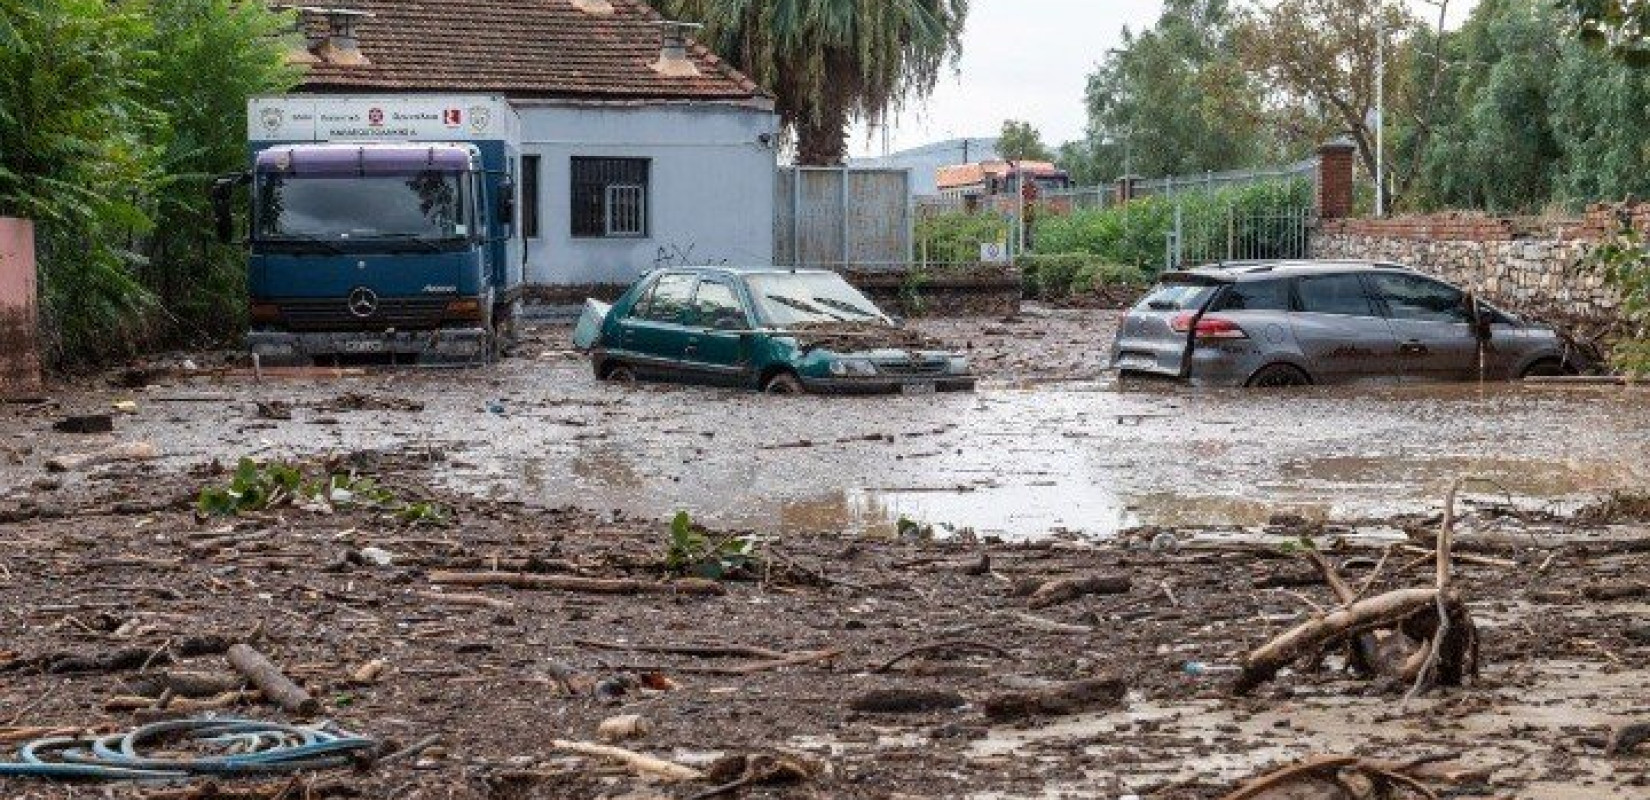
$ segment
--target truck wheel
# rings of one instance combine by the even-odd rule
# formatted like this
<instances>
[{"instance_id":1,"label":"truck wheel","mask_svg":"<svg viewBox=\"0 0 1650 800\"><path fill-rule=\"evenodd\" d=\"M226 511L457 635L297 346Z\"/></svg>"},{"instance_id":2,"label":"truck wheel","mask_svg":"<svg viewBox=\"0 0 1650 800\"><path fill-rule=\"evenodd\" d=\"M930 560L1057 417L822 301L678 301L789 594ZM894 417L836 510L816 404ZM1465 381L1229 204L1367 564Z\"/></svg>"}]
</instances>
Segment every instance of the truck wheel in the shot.
<instances>
[{"instance_id":1,"label":"truck wheel","mask_svg":"<svg viewBox=\"0 0 1650 800\"><path fill-rule=\"evenodd\" d=\"M782 372L769 379L763 390L766 394L780 395L801 395L806 393L805 387L797 376L788 372Z\"/></svg>"}]
</instances>

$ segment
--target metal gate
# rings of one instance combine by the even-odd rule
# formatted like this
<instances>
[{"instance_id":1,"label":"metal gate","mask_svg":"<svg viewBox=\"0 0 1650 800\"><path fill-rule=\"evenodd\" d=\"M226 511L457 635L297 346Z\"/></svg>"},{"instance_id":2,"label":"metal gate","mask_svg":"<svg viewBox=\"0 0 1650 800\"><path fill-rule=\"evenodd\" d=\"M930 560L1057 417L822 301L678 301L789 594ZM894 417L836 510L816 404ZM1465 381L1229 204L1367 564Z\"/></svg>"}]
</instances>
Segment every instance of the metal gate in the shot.
<instances>
[{"instance_id":1,"label":"metal gate","mask_svg":"<svg viewBox=\"0 0 1650 800\"><path fill-rule=\"evenodd\" d=\"M1315 210L1310 207L1280 207L1259 212L1240 210L1234 205L1226 205L1224 213L1187 215L1185 204L1176 202L1173 228L1166 234L1164 265L1167 270L1222 262L1308 258L1310 253L1310 231L1315 218Z\"/></svg>"},{"instance_id":2,"label":"metal gate","mask_svg":"<svg viewBox=\"0 0 1650 800\"><path fill-rule=\"evenodd\" d=\"M911 263L914 219L909 170L830 167L793 167L780 170L775 213L775 264L806 267L902 269Z\"/></svg>"}]
</instances>

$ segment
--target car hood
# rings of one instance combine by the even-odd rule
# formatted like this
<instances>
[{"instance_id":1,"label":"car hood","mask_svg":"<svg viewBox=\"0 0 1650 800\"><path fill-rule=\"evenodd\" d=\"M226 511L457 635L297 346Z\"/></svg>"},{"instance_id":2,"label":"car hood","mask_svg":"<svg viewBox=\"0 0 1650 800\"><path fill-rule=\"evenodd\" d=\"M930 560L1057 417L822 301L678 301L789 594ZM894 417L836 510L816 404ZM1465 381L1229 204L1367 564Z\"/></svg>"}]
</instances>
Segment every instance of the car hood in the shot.
<instances>
[{"instance_id":1,"label":"car hood","mask_svg":"<svg viewBox=\"0 0 1650 800\"><path fill-rule=\"evenodd\" d=\"M802 352L826 351L838 354L878 358L905 358L914 353L948 353L952 350L939 341L917 331L897 326L857 323L829 323L792 326L772 331L772 335L793 338Z\"/></svg>"}]
</instances>

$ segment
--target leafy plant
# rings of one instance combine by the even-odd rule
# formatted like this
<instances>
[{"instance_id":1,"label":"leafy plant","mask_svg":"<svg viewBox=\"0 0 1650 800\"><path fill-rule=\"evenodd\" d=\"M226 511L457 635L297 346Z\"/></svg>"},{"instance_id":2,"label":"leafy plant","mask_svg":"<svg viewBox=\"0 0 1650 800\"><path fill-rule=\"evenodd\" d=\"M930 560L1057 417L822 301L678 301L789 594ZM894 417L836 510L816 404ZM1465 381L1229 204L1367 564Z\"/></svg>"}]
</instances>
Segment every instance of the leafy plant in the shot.
<instances>
[{"instance_id":1,"label":"leafy plant","mask_svg":"<svg viewBox=\"0 0 1650 800\"><path fill-rule=\"evenodd\" d=\"M315 504L326 507L350 507L386 512L405 525L446 525L449 520L448 510L431 502L407 502L392 490L367 477L358 477L352 474L326 474L314 479L306 478L301 466L279 462L262 464L245 457L238 464L227 486L203 488L197 504L201 513L211 516L232 516L300 504Z\"/></svg>"},{"instance_id":2,"label":"leafy plant","mask_svg":"<svg viewBox=\"0 0 1650 800\"><path fill-rule=\"evenodd\" d=\"M713 539L705 528L693 523L689 514L685 512L678 512L671 523L670 540L665 560L666 569L676 575L722 580L750 574L759 564L754 554L755 542L751 537L731 536L718 540Z\"/></svg>"},{"instance_id":3,"label":"leafy plant","mask_svg":"<svg viewBox=\"0 0 1650 800\"><path fill-rule=\"evenodd\" d=\"M1650 254L1642 235L1633 225L1630 213L1625 206L1621 211L1617 230L1589 251L1578 265L1581 269L1597 271L1602 274L1606 282L1621 294L1621 314L1637 327L1637 335L1616 345L1611 356L1619 368L1637 375L1650 374Z\"/></svg>"}]
</instances>

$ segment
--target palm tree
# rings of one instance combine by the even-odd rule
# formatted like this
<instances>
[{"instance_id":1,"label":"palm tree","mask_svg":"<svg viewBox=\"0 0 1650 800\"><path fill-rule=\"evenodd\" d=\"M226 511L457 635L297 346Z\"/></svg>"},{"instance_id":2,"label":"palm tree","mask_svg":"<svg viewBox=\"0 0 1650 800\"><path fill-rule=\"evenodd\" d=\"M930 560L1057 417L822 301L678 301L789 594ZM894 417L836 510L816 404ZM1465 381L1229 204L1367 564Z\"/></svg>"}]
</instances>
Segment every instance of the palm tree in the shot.
<instances>
[{"instance_id":1,"label":"palm tree","mask_svg":"<svg viewBox=\"0 0 1650 800\"><path fill-rule=\"evenodd\" d=\"M666 16L705 24L705 41L724 58L776 96L776 110L797 138L799 163L811 165L839 164L846 154L847 126L858 117L878 124L889 112L897 112L907 100L930 95L944 66L960 57L962 32L970 0L651 0Z\"/></svg>"}]
</instances>

